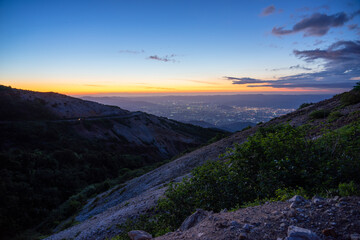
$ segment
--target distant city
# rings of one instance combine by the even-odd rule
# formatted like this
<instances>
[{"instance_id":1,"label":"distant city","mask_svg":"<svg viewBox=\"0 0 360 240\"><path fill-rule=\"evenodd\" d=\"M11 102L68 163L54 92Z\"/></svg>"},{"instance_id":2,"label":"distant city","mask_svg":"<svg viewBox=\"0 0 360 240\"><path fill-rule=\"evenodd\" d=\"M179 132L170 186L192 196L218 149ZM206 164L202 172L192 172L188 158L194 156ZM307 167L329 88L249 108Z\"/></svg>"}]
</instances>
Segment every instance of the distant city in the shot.
<instances>
[{"instance_id":1,"label":"distant city","mask_svg":"<svg viewBox=\"0 0 360 240\"><path fill-rule=\"evenodd\" d=\"M81 98L88 100L94 101L105 104L118 106L131 111L142 111L151 114L187 123L209 128L218 128L233 132L238 131L248 126L253 126L260 122L265 122L271 119L285 114L295 110L304 102L316 102L331 97L331 95L265 95L258 94L254 95L228 95L224 96L220 95L208 96L180 96L134 97L92 97L86 96Z\"/></svg>"}]
</instances>

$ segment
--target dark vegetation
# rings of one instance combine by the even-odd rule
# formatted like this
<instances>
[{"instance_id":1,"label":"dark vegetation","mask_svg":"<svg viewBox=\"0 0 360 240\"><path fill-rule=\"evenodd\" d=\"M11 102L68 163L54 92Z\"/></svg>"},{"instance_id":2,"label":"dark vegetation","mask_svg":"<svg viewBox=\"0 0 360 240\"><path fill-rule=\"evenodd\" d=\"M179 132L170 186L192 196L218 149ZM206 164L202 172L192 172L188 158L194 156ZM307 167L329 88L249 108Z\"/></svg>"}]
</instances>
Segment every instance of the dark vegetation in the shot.
<instances>
[{"instance_id":1,"label":"dark vegetation","mask_svg":"<svg viewBox=\"0 0 360 240\"><path fill-rule=\"evenodd\" d=\"M82 206L89 197L106 190L111 186L142 174L158 166L159 162L142 155L133 153L127 154L120 148L108 143L81 138L72 132L67 123L21 122L0 125L1 134L0 139L1 144L0 163L0 189L1 193L0 219L1 233L8 236L34 226L47 218L47 223L42 226L44 231L72 215ZM70 198L69 197L79 192L80 193Z\"/></svg>"},{"instance_id":2,"label":"dark vegetation","mask_svg":"<svg viewBox=\"0 0 360 240\"><path fill-rule=\"evenodd\" d=\"M163 119L159 119L170 126L168 130L175 134L179 134L194 139L194 143L187 143L180 140L174 143L175 149L172 154L160 153L159 149L151 143L145 143L138 145L130 142L123 136L113 130L114 125L133 126L132 121L137 121L136 124L155 125L154 118L144 114L129 119L125 118L70 121L59 121L42 107L45 104L41 101L22 101L19 91L13 91L8 87L0 86L0 204L0 239L10 239L17 235L15 239L34 239L33 232L40 232L46 234L63 220L68 220L64 227L75 223L71 217L84 205L87 199L116 185L143 174L159 166L181 152L191 148L197 147L210 140L221 138L224 132L206 129ZM31 233L23 235L25 229L31 229Z\"/></svg>"},{"instance_id":3,"label":"dark vegetation","mask_svg":"<svg viewBox=\"0 0 360 240\"><path fill-rule=\"evenodd\" d=\"M74 130L74 126L84 124L84 121L77 123L36 121L14 121L0 124L0 181L0 189L1 193L0 202L0 232L2 236L11 236L16 233L20 233L41 223L37 231L46 233L62 221L76 213L85 203L88 198L104 191L115 185L143 174L161 165L168 160L157 154L152 146L134 147L123 138L104 140L90 139L79 136ZM203 140L207 139L212 140L220 137L219 132L211 131L195 127L196 130ZM90 129L94 123L110 128L109 120L89 121L88 124ZM184 127L187 132L191 130L190 125ZM201 130L206 131L205 136L201 135ZM188 145L192 147L196 145Z\"/></svg>"}]
</instances>

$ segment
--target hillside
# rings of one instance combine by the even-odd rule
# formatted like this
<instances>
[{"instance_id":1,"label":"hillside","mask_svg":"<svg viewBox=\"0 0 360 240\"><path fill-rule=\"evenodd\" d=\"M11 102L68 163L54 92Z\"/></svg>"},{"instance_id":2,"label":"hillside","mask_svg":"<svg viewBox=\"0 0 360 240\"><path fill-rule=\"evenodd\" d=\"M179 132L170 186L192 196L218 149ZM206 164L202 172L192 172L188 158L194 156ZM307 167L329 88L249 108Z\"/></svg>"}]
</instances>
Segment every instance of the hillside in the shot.
<instances>
[{"instance_id":1,"label":"hillside","mask_svg":"<svg viewBox=\"0 0 360 240\"><path fill-rule=\"evenodd\" d=\"M46 229L74 214L89 197L106 190L115 184L119 184L134 177L139 176L169 160L179 154L207 143L211 139L219 138L225 133L217 130L207 129L162 118L140 112L131 112L118 108L78 99L55 93L42 93L2 87L0 93L0 110L1 114L0 127L0 164L1 196L0 217L1 235L5 236L20 232L38 224L46 219L40 229Z\"/></svg>"},{"instance_id":2,"label":"hillside","mask_svg":"<svg viewBox=\"0 0 360 240\"><path fill-rule=\"evenodd\" d=\"M269 128L283 124L289 124L294 127L305 126L307 131L303 133L307 139L320 139L325 130L332 131L356 122L360 119L360 94L354 90L348 93L344 93L318 103L305 105L300 109L264 124L236 133L231 136L182 156L173 161L162 166L142 176L129 181L123 186L119 186L101 194L90 200L76 217L80 223L70 228L48 237L47 239L66 239L70 238L77 239L103 239L106 237L112 237L122 232L121 228L117 227L126 224L126 219L133 219L148 212L156 205L156 201L163 196L169 182L173 181L177 182L189 174L191 170L198 166L202 165L207 161L214 161L219 159L219 155L225 153L227 149L234 147L235 144L242 144L251 136L262 129ZM181 212L185 206L180 204L175 210ZM356 154L359 150L358 146L352 150L351 154ZM179 217L176 221L183 221ZM192 194L194 190L188 192ZM355 127L349 127L351 130Z\"/></svg>"},{"instance_id":3,"label":"hillside","mask_svg":"<svg viewBox=\"0 0 360 240\"><path fill-rule=\"evenodd\" d=\"M116 107L83 100L52 92L44 93L17 89L0 85L0 120L35 120L64 119L84 117L100 117L118 115L123 115L129 113L129 111Z\"/></svg>"}]
</instances>

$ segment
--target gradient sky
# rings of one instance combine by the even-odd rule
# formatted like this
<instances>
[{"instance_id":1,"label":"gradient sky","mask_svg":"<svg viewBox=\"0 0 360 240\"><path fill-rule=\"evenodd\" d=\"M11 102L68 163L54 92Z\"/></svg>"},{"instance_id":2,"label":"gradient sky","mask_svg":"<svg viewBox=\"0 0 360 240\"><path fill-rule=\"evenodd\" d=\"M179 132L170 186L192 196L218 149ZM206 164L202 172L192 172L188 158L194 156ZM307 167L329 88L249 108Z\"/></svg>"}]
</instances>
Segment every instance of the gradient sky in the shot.
<instances>
[{"instance_id":1,"label":"gradient sky","mask_svg":"<svg viewBox=\"0 0 360 240\"><path fill-rule=\"evenodd\" d=\"M264 0L252 1L150 0L0 0L0 83L18 88L42 91L53 91L70 94L87 94L96 93L113 95L117 93L196 92L316 92L335 93L350 89L360 78L360 2L356 0L308 1L274 1Z\"/></svg>"}]
</instances>

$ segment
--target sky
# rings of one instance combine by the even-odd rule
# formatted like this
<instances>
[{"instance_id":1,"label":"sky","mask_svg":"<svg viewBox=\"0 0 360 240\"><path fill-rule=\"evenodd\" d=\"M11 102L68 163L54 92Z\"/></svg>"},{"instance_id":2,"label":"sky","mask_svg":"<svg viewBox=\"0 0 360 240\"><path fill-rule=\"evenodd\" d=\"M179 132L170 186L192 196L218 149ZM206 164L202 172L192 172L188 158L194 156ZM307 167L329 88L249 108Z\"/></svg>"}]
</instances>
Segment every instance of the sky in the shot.
<instances>
[{"instance_id":1,"label":"sky","mask_svg":"<svg viewBox=\"0 0 360 240\"><path fill-rule=\"evenodd\" d=\"M360 80L360 0L275 1L265 0L244 1L239 0L202 1L198 0L0 0L0 84L17 88L39 91L51 91L74 95L168 94L233 93L337 93L349 90Z\"/></svg>"}]
</instances>

